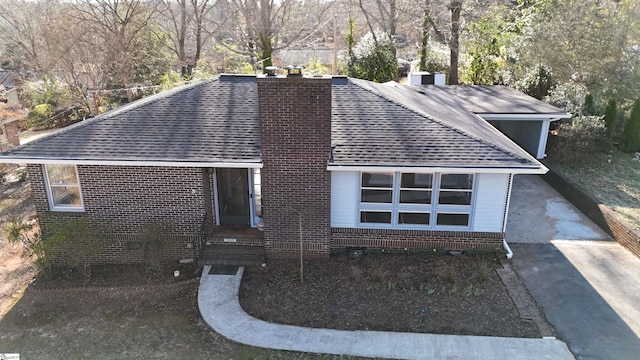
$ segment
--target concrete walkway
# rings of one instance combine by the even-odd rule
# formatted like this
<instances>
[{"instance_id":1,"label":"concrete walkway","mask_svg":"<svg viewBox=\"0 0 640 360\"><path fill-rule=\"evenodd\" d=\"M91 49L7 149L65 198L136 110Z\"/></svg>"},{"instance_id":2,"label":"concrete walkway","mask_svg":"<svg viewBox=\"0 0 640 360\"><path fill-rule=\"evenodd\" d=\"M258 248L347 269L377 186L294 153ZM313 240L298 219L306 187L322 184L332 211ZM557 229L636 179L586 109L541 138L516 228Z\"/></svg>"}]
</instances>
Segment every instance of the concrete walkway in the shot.
<instances>
[{"instance_id":1,"label":"concrete walkway","mask_svg":"<svg viewBox=\"0 0 640 360\"><path fill-rule=\"evenodd\" d=\"M640 265L640 260L610 238L590 220L539 177L518 175L515 180L507 227L507 238L514 253L513 262L514 267L560 337L567 342L572 352L580 360L594 359L640 360Z\"/></svg>"},{"instance_id":2,"label":"concrete walkway","mask_svg":"<svg viewBox=\"0 0 640 360\"><path fill-rule=\"evenodd\" d=\"M531 339L403 333L368 331L352 331L310 328L269 323L252 317L245 313L239 304L238 293L244 268L239 269L236 275L208 275L210 267L205 266L199 288L198 301L200 312L203 318L215 331L231 340L244 344L263 348L342 355L404 359L491 360L495 359L530 360L552 359L556 360L575 359L562 341L551 339Z\"/></svg>"}]
</instances>

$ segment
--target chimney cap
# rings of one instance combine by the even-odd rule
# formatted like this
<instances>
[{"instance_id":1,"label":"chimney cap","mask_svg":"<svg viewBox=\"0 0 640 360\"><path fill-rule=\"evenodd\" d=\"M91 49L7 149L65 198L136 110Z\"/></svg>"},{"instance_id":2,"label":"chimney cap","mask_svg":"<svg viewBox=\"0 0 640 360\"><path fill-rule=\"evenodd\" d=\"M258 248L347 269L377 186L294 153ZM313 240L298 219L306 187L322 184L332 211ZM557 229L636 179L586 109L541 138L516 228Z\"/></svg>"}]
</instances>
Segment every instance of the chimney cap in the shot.
<instances>
[{"instance_id":1,"label":"chimney cap","mask_svg":"<svg viewBox=\"0 0 640 360\"><path fill-rule=\"evenodd\" d=\"M302 76L302 71L305 67L301 65L293 66L295 65L289 65L284 68L288 71L287 72L288 76Z\"/></svg>"},{"instance_id":2,"label":"chimney cap","mask_svg":"<svg viewBox=\"0 0 640 360\"><path fill-rule=\"evenodd\" d=\"M264 68L266 76L276 76L277 74L278 68L275 66L268 66Z\"/></svg>"}]
</instances>

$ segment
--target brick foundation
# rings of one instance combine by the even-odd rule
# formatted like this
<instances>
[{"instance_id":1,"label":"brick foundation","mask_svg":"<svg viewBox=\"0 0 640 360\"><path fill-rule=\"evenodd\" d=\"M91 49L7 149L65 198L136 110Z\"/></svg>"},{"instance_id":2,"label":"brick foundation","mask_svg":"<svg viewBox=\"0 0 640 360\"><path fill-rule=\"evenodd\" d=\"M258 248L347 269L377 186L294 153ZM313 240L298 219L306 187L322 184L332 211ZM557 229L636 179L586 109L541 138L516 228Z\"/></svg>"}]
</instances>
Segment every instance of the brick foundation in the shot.
<instances>
[{"instance_id":1,"label":"brick foundation","mask_svg":"<svg viewBox=\"0 0 640 360\"><path fill-rule=\"evenodd\" d=\"M369 229L331 228L332 242L331 246L332 250L343 249L347 247L363 247L379 249L426 249L449 250L465 250L494 251L502 248L502 242L504 238L504 233L466 232L437 231L423 230L403 230Z\"/></svg>"}]
</instances>

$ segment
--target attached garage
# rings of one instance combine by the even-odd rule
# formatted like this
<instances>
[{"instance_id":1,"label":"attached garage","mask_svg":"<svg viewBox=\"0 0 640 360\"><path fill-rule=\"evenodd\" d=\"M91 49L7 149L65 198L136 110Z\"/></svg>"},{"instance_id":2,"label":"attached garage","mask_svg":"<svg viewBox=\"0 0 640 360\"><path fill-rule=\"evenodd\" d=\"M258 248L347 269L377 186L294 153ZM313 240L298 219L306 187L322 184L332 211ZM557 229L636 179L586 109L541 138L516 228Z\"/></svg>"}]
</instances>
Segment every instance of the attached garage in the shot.
<instances>
[{"instance_id":1,"label":"attached garage","mask_svg":"<svg viewBox=\"0 0 640 360\"><path fill-rule=\"evenodd\" d=\"M532 155L539 159L546 157L546 146L550 123L565 118L570 118L572 115L556 107L525 94L517 90L501 85L486 86L474 85L444 85L443 77L433 76L433 74L417 73L409 76L419 78L410 80L410 83L424 88L425 92L436 92L448 95L465 109L470 111L487 121ZM424 85L435 81L435 85Z\"/></svg>"}]
</instances>

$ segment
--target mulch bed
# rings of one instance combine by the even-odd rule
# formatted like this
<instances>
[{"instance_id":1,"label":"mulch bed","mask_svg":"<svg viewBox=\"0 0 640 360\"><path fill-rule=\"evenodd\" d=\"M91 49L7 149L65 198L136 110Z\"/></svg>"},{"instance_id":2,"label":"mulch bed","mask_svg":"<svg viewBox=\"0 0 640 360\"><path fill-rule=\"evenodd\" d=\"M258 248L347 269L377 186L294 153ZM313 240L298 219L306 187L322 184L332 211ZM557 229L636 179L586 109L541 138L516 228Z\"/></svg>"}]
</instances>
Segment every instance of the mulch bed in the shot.
<instances>
[{"instance_id":1,"label":"mulch bed","mask_svg":"<svg viewBox=\"0 0 640 360\"><path fill-rule=\"evenodd\" d=\"M403 255L371 254L353 259L344 255L334 256L329 259L304 260L304 284L300 280L300 265L298 260L271 260L266 267L246 267L240 291L241 306L252 316L271 322L311 327L351 330L368 330L513 337L541 337L534 323L522 320L504 285L495 270L501 266L495 255L481 255L453 256L425 253Z\"/></svg>"}]
</instances>

